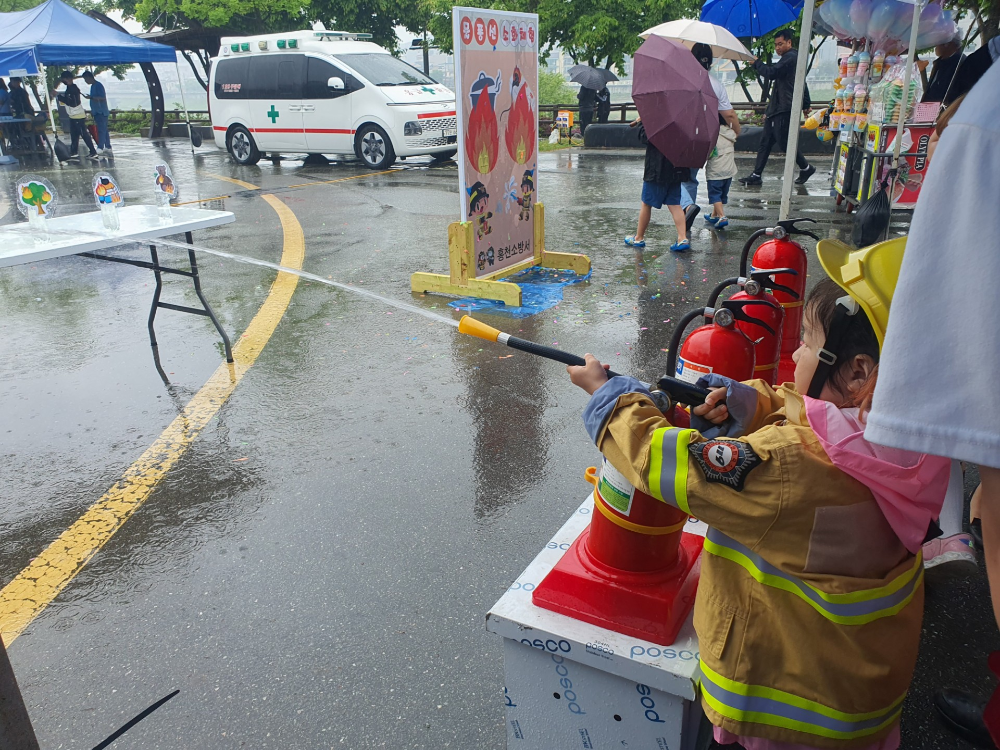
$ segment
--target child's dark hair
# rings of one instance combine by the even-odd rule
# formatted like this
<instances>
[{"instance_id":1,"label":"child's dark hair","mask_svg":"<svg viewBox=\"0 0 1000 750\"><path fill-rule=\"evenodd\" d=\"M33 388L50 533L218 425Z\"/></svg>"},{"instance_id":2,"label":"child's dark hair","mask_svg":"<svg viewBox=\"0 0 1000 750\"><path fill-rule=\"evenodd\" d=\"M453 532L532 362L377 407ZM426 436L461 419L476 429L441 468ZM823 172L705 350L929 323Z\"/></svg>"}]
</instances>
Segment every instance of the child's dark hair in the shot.
<instances>
[{"instance_id":1,"label":"child's dark hair","mask_svg":"<svg viewBox=\"0 0 1000 750\"><path fill-rule=\"evenodd\" d=\"M856 355L868 355L877 365L879 361L879 343L871 323L864 311L859 310L840 342L840 351L836 353L840 364L830 376L831 386L846 394L847 390L843 364L852 361ZM810 323L823 331L824 336L828 336L836 310L837 300L848 294L831 279L827 278L817 283L809 295L804 310L804 316ZM871 388L862 387L857 395L863 396ZM861 406L860 402L853 405Z\"/></svg>"}]
</instances>

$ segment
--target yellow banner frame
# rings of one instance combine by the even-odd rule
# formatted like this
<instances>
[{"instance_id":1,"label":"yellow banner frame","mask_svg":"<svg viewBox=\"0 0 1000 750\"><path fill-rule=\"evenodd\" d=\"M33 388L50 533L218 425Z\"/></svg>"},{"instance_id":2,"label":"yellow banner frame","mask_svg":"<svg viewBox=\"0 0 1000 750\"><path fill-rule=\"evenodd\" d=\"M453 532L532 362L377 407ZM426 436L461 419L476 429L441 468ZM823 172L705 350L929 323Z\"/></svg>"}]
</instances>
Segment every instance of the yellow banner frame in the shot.
<instances>
[{"instance_id":1,"label":"yellow banner frame","mask_svg":"<svg viewBox=\"0 0 1000 750\"><path fill-rule=\"evenodd\" d=\"M496 280L529 268L538 267L573 271L579 275L585 275L591 271L591 260L584 254L552 252L545 251L544 240L544 204L537 203L533 206L534 256L529 259L479 278L475 276L474 241L474 228L472 222L453 222L448 226L449 262L450 273L446 275L423 272L414 272L411 277L411 290L415 293L429 292L476 298L497 300L511 306L521 306L521 288L515 283Z\"/></svg>"}]
</instances>

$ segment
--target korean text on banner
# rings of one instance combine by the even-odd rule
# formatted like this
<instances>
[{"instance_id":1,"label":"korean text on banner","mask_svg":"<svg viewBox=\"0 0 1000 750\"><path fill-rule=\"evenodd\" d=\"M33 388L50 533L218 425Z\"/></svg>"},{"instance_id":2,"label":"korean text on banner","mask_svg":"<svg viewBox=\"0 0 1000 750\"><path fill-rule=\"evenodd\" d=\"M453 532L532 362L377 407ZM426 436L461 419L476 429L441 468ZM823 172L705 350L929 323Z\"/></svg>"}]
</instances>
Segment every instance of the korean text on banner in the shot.
<instances>
[{"instance_id":1,"label":"korean text on banner","mask_svg":"<svg viewBox=\"0 0 1000 750\"><path fill-rule=\"evenodd\" d=\"M453 11L459 144L459 171L462 220L473 222L475 275L482 278L534 257L534 211L537 183L537 157L538 15L455 7Z\"/></svg>"}]
</instances>

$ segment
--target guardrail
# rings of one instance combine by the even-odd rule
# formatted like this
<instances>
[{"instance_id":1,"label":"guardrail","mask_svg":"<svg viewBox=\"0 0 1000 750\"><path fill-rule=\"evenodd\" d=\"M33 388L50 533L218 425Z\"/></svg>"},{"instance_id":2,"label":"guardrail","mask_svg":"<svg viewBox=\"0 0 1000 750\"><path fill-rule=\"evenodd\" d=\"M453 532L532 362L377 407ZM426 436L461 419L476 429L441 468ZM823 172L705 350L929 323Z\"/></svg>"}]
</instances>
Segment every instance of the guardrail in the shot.
<instances>
[{"instance_id":1,"label":"guardrail","mask_svg":"<svg viewBox=\"0 0 1000 750\"><path fill-rule=\"evenodd\" d=\"M557 112L567 110L574 113L574 122L578 121L580 108L578 103L572 104L548 105L539 105L539 133L546 133L545 126L551 128L556 118ZM635 119L638 113L635 103L627 103L611 104L608 122L628 122ZM749 103L734 103L733 108L739 112L748 112L754 114L762 114L767 104Z\"/></svg>"}]
</instances>

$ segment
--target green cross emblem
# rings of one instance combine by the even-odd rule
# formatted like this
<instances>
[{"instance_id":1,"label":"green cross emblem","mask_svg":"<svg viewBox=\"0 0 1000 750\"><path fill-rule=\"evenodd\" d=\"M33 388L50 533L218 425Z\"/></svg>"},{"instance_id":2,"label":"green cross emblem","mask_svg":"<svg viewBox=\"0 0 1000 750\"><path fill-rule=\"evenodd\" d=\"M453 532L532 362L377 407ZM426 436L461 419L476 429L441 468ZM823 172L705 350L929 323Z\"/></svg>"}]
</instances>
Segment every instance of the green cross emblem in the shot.
<instances>
[{"instance_id":1,"label":"green cross emblem","mask_svg":"<svg viewBox=\"0 0 1000 750\"><path fill-rule=\"evenodd\" d=\"M268 117L272 119L272 124L275 124L277 119L279 116L279 112L276 110L274 105L272 103L270 111L266 113Z\"/></svg>"},{"instance_id":2,"label":"green cross emblem","mask_svg":"<svg viewBox=\"0 0 1000 750\"><path fill-rule=\"evenodd\" d=\"M421 87L421 91L432 94L436 92L433 88L426 86Z\"/></svg>"}]
</instances>

